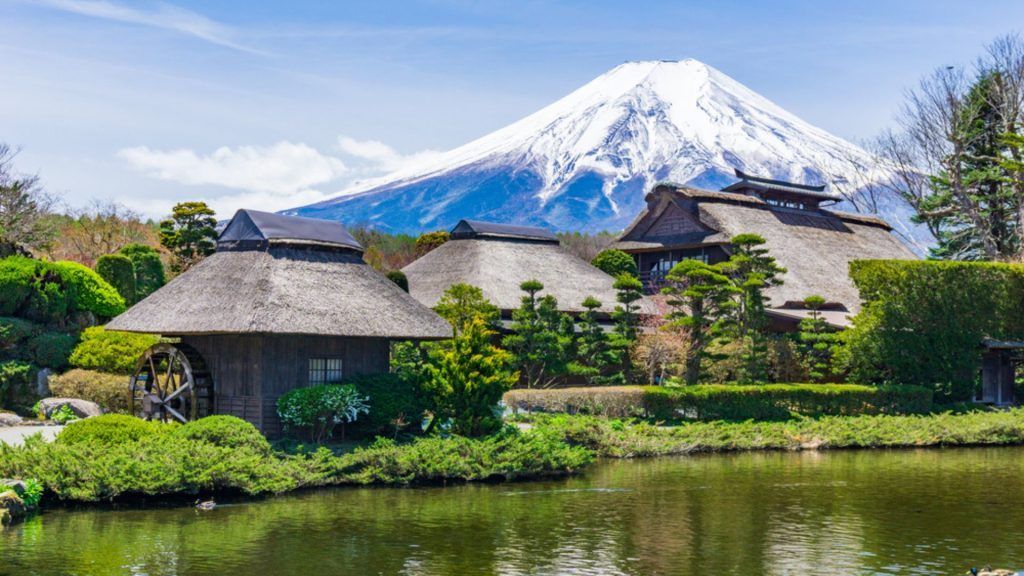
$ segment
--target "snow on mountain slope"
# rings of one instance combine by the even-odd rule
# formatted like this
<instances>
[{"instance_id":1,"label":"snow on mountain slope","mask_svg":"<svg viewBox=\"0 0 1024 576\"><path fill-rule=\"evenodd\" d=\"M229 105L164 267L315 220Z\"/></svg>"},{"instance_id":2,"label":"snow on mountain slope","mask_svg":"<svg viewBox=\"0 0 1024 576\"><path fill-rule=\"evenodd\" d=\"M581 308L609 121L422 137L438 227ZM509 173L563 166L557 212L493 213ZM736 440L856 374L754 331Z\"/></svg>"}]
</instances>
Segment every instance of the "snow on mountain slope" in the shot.
<instances>
[{"instance_id":1,"label":"snow on mountain slope","mask_svg":"<svg viewBox=\"0 0 1024 576\"><path fill-rule=\"evenodd\" d=\"M341 192L338 198L288 211L293 214L334 219L353 224L371 225L383 230L411 232L450 227L463 216L549 227L562 230L620 230L643 208L643 197L655 182L669 180L715 189L733 181L734 167L747 173L812 184L877 180L887 176L866 151L802 120L715 69L695 60L627 62L613 69L552 104L508 126L455 149ZM907 209L892 203L884 215L902 232L914 234Z\"/></svg>"}]
</instances>

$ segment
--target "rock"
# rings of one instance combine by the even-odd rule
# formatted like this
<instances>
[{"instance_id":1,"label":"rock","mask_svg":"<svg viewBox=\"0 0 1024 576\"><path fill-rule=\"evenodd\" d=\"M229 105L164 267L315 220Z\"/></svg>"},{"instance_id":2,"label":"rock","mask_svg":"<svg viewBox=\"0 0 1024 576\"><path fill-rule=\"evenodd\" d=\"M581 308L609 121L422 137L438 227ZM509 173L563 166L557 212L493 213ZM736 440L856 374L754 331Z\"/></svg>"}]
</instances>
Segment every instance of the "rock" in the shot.
<instances>
[{"instance_id":1,"label":"rock","mask_svg":"<svg viewBox=\"0 0 1024 576\"><path fill-rule=\"evenodd\" d=\"M27 509L22 500L13 490L8 490L0 493L0 523L8 523L14 520L19 519L27 513Z\"/></svg>"},{"instance_id":2,"label":"rock","mask_svg":"<svg viewBox=\"0 0 1024 576\"><path fill-rule=\"evenodd\" d=\"M19 496L23 494L26 488L25 484L22 480L14 479L0 479L0 492L4 492L8 490L12 490Z\"/></svg>"},{"instance_id":3,"label":"rock","mask_svg":"<svg viewBox=\"0 0 1024 576\"><path fill-rule=\"evenodd\" d=\"M38 406L40 411L46 418L50 418L52 414L63 406L67 405L76 416L80 418L87 418L103 414L99 405L93 402L80 399L70 398L46 398L39 401Z\"/></svg>"},{"instance_id":4,"label":"rock","mask_svg":"<svg viewBox=\"0 0 1024 576\"><path fill-rule=\"evenodd\" d=\"M11 426L16 426L22 424L23 420L21 417L16 414L7 412L2 412L0 415L0 427Z\"/></svg>"},{"instance_id":5,"label":"rock","mask_svg":"<svg viewBox=\"0 0 1024 576\"><path fill-rule=\"evenodd\" d=\"M49 380L54 373L54 371L48 368L44 368L39 371L37 375L36 392L39 397L45 397L50 395Z\"/></svg>"}]
</instances>

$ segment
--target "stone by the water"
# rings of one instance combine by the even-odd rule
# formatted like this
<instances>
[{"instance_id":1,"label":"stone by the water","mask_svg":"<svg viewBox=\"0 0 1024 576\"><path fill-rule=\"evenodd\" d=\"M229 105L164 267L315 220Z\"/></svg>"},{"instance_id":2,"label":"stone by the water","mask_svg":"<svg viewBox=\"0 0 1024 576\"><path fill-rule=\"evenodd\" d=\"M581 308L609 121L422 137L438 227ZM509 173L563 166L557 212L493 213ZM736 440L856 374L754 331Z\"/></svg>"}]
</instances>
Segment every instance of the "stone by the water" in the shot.
<instances>
[{"instance_id":1,"label":"stone by the water","mask_svg":"<svg viewBox=\"0 0 1024 576\"><path fill-rule=\"evenodd\" d=\"M38 404L39 409L46 418L50 418L55 411L66 405L79 418L87 418L102 415L102 410L98 404L83 399L54 397L40 400Z\"/></svg>"},{"instance_id":2,"label":"stone by the water","mask_svg":"<svg viewBox=\"0 0 1024 576\"><path fill-rule=\"evenodd\" d=\"M24 419L16 414L8 412L0 412L0 427L21 425Z\"/></svg>"}]
</instances>

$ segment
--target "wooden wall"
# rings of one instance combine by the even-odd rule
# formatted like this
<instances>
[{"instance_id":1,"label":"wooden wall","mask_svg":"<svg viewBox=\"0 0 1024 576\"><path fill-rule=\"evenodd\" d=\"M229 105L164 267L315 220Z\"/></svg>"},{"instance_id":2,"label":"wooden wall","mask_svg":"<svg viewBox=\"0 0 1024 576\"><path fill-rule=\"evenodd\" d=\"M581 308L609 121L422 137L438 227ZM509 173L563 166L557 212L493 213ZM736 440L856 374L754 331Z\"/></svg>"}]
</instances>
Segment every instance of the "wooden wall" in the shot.
<instances>
[{"instance_id":1,"label":"wooden wall","mask_svg":"<svg viewBox=\"0 0 1024 576\"><path fill-rule=\"evenodd\" d=\"M342 358L344 377L360 374L385 373L389 371L389 342L385 339L375 339L289 335L212 335L183 337L182 341L195 347L205 359L213 375L215 394L214 413L237 416L251 422L267 435L279 435L281 430L276 411L276 402L281 395L294 388L308 385L308 359L313 358Z\"/></svg>"}]
</instances>

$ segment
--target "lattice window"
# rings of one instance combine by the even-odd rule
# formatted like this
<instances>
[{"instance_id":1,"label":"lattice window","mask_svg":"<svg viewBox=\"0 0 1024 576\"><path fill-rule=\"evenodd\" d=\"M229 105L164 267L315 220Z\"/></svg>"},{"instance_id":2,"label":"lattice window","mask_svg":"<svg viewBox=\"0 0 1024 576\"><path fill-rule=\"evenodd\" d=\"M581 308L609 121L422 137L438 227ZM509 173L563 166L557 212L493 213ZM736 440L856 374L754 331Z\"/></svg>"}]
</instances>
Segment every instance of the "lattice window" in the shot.
<instances>
[{"instance_id":1,"label":"lattice window","mask_svg":"<svg viewBox=\"0 0 1024 576\"><path fill-rule=\"evenodd\" d=\"M309 361L309 374L308 385L331 384L341 383L343 377L343 364L341 358L311 358Z\"/></svg>"}]
</instances>

